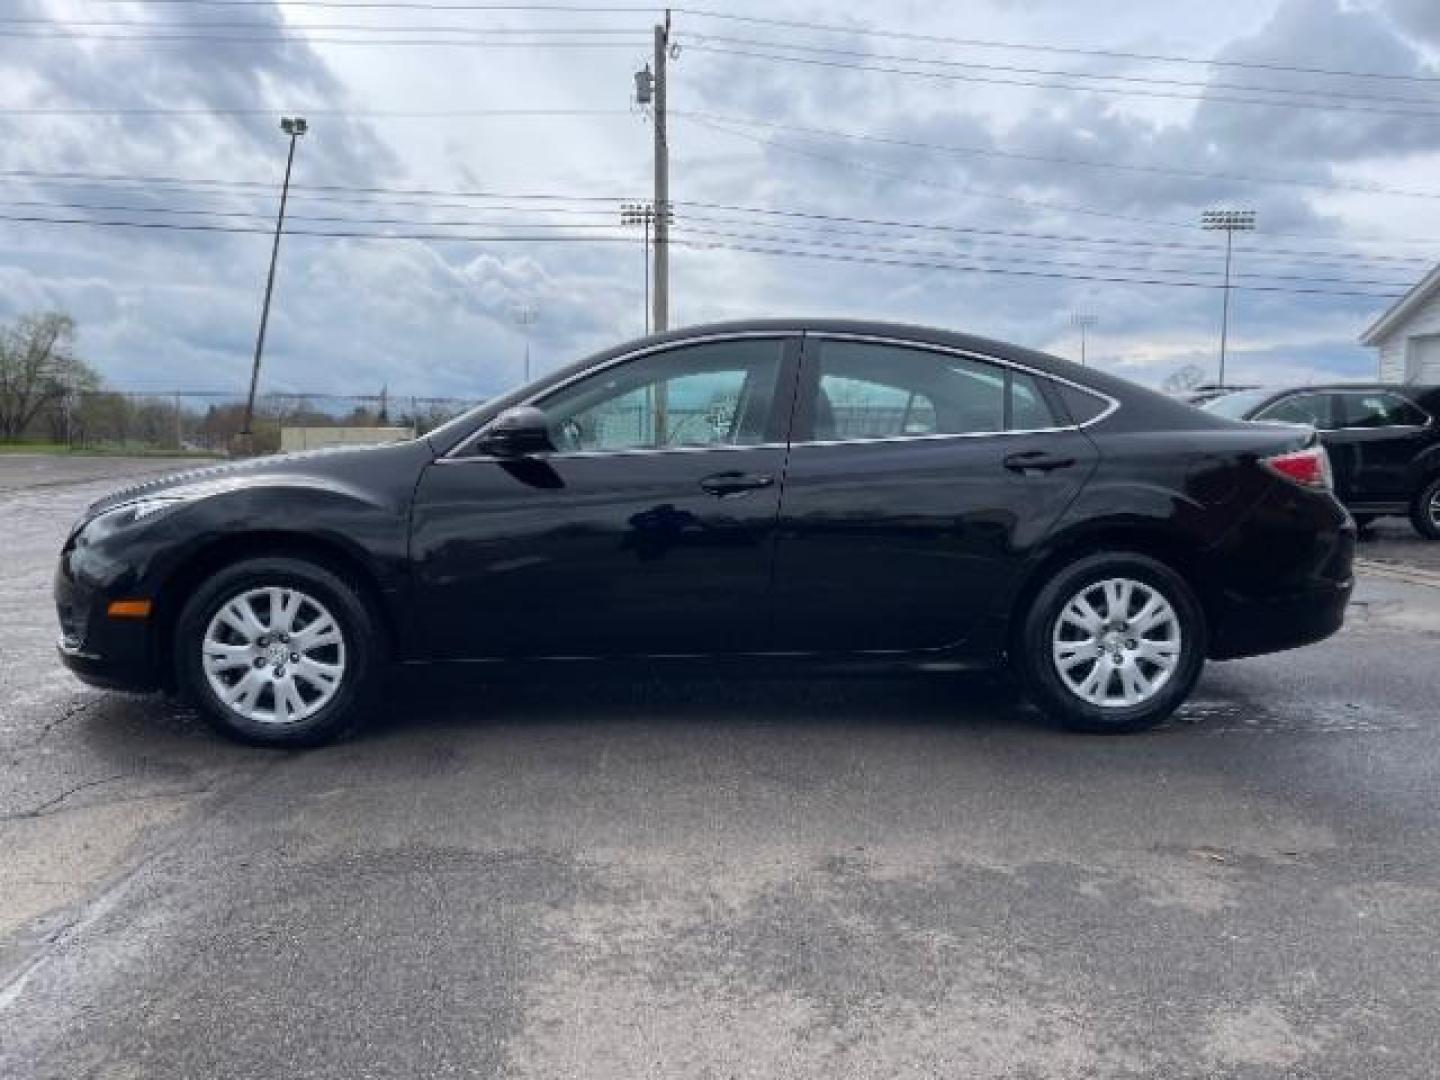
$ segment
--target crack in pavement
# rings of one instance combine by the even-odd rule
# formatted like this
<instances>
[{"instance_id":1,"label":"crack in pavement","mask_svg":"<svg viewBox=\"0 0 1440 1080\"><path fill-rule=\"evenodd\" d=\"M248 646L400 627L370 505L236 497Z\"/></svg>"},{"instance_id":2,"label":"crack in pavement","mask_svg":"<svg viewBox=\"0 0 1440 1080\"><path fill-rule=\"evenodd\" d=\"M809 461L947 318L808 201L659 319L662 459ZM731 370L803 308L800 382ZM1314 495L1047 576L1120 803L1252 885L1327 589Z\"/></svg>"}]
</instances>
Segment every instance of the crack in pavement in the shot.
<instances>
[{"instance_id":1,"label":"crack in pavement","mask_svg":"<svg viewBox=\"0 0 1440 1080\"><path fill-rule=\"evenodd\" d=\"M81 791L113 782L136 774L118 773L107 777L84 782L69 788L52 798L30 809L0 815L0 822L44 817L62 802Z\"/></svg>"}]
</instances>

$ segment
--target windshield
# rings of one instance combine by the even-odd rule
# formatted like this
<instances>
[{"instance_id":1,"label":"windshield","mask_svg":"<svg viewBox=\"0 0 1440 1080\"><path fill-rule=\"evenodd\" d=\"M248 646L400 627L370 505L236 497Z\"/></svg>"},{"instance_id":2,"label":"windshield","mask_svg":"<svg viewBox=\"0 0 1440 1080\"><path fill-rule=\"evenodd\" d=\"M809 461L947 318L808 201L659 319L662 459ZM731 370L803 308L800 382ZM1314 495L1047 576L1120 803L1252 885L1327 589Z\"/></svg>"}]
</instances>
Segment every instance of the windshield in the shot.
<instances>
[{"instance_id":1,"label":"windshield","mask_svg":"<svg viewBox=\"0 0 1440 1080\"><path fill-rule=\"evenodd\" d=\"M1204 403L1200 407L1205 410L1230 419L1247 419L1249 414L1272 396L1274 391L1266 390L1250 390L1226 394Z\"/></svg>"}]
</instances>

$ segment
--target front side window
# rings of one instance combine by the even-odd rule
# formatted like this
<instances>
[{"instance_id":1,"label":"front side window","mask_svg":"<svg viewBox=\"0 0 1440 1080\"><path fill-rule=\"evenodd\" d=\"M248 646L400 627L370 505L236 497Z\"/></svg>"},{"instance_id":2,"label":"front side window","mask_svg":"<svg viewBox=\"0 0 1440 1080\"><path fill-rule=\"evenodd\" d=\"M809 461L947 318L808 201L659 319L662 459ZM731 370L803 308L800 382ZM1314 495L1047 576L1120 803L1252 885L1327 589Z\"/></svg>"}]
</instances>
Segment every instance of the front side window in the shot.
<instances>
[{"instance_id":1,"label":"front side window","mask_svg":"<svg viewBox=\"0 0 1440 1080\"><path fill-rule=\"evenodd\" d=\"M564 388L539 403L549 419L552 444L561 452L691 448L750 445L766 442L783 350L782 339L743 339L682 346L629 361Z\"/></svg>"},{"instance_id":2,"label":"front side window","mask_svg":"<svg viewBox=\"0 0 1440 1080\"><path fill-rule=\"evenodd\" d=\"M1401 426L1425 426L1426 414L1410 401L1396 394L1387 392L1347 393L1340 395L1341 409L1340 426L1348 428L1377 428Z\"/></svg>"},{"instance_id":3,"label":"front side window","mask_svg":"<svg viewBox=\"0 0 1440 1080\"><path fill-rule=\"evenodd\" d=\"M864 342L826 341L821 348L812 414L813 437L821 441L984 433L1052 428L1058 424L1034 376L977 360L923 349Z\"/></svg>"},{"instance_id":4,"label":"front side window","mask_svg":"<svg viewBox=\"0 0 1440 1080\"><path fill-rule=\"evenodd\" d=\"M1306 393L1286 397L1260 411L1254 419L1266 421L1309 425L1321 430L1333 429L1334 425L1331 413L1331 395L1324 393Z\"/></svg>"}]
</instances>

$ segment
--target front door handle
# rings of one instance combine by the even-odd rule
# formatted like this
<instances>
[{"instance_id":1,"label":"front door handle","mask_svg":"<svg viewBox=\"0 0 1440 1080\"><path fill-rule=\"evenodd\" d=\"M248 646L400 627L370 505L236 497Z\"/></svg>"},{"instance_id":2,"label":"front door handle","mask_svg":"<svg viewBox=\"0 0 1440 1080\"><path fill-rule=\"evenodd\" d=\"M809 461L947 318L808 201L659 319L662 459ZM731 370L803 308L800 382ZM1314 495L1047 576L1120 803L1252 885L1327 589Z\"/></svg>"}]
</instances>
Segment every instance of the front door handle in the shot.
<instances>
[{"instance_id":1,"label":"front door handle","mask_svg":"<svg viewBox=\"0 0 1440 1080\"><path fill-rule=\"evenodd\" d=\"M1022 474L1045 473L1074 466L1076 462L1076 458L1051 455L1043 451L1023 451L1007 455L1001 463L1008 470Z\"/></svg>"},{"instance_id":2,"label":"front door handle","mask_svg":"<svg viewBox=\"0 0 1440 1080\"><path fill-rule=\"evenodd\" d=\"M773 476L766 474L758 474L735 471L727 471L705 477L699 482L701 489L718 498L723 498L743 495L755 490L767 488L773 485L775 481Z\"/></svg>"}]
</instances>

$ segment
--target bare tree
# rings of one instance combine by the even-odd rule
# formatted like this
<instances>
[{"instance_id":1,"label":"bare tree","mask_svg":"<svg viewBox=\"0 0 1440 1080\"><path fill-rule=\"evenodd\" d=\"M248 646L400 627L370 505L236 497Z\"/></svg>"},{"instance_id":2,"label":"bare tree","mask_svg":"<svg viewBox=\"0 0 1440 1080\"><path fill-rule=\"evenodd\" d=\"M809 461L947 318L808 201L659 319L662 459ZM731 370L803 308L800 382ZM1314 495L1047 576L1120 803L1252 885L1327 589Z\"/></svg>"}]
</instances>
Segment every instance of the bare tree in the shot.
<instances>
[{"instance_id":1,"label":"bare tree","mask_svg":"<svg viewBox=\"0 0 1440 1080\"><path fill-rule=\"evenodd\" d=\"M98 388L100 381L98 375L74 354L75 324L70 316L59 311L21 316L12 326L0 327L0 439L12 440L21 437L46 407L64 402L67 395Z\"/></svg>"}]
</instances>

